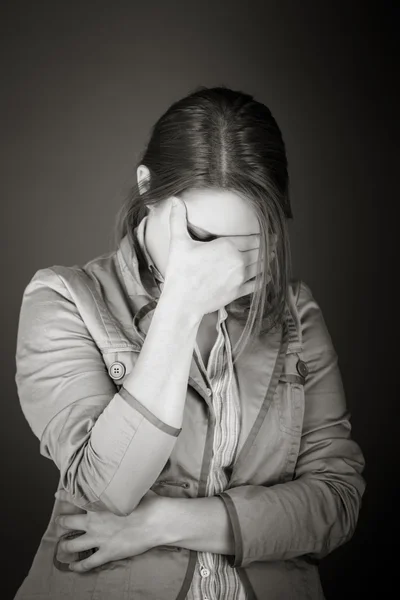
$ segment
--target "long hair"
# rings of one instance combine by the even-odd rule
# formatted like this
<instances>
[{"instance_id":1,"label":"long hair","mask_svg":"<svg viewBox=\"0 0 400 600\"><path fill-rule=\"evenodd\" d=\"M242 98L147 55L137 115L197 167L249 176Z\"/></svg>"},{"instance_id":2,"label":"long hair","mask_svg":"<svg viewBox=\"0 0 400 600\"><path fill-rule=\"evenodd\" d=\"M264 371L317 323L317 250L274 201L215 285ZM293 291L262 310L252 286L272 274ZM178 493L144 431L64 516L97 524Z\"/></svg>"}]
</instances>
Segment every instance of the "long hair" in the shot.
<instances>
[{"instance_id":1,"label":"long hair","mask_svg":"<svg viewBox=\"0 0 400 600\"><path fill-rule=\"evenodd\" d=\"M229 190L243 198L254 210L260 225L259 274L256 279L255 291L230 303L226 308L229 315L243 324L244 328L236 346L233 350L234 360L261 334L267 333L283 321L287 290L291 276L292 265L287 220L293 217L290 204L288 165L285 146L280 130L268 107L248 94L222 86L210 88L201 85L184 98L173 103L152 127L148 144L137 160L136 168L143 163L149 170L151 179L133 185L117 215L114 230L114 238L117 245L126 234L133 245L133 230L147 213L147 207L194 188ZM277 235L275 255L271 261L271 237Z\"/></svg>"}]
</instances>

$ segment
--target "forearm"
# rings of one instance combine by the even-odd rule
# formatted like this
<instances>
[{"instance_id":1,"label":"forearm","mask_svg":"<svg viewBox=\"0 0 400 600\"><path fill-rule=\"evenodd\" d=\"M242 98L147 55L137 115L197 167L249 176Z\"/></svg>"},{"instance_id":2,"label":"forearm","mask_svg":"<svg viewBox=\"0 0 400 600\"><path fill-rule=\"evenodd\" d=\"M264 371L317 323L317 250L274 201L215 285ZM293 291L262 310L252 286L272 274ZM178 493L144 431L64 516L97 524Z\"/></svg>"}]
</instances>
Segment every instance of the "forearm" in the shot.
<instances>
[{"instance_id":1,"label":"forearm","mask_svg":"<svg viewBox=\"0 0 400 600\"><path fill-rule=\"evenodd\" d=\"M68 446L60 445L58 436L55 450L60 456L58 462L64 486L86 510L108 510L118 515L128 515L133 511L143 496L150 488L163 468L174 447L181 426L187 388L188 375L198 324L196 318L185 308L183 300L178 301L175 295L168 291L159 301L137 362L119 390L103 410L91 428L84 420L85 412L81 415L73 414L79 422L79 440L77 434L77 423L73 422L74 435L68 435ZM91 444L81 444L90 429ZM73 447L69 442L72 438L78 447ZM65 434L67 429L59 419ZM88 410L84 405L81 410Z\"/></svg>"},{"instance_id":2,"label":"forearm","mask_svg":"<svg viewBox=\"0 0 400 600\"><path fill-rule=\"evenodd\" d=\"M182 547L192 550L228 555L234 555L234 539L229 516L222 500L218 497L209 497L188 499L174 498L163 498L159 508L158 522L161 539L160 544Z\"/></svg>"},{"instance_id":3,"label":"forearm","mask_svg":"<svg viewBox=\"0 0 400 600\"><path fill-rule=\"evenodd\" d=\"M200 321L189 309L183 297L179 299L172 288L164 288L156 308L142 348L134 367L125 380L117 395L115 406L110 404L100 418L103 425L102 430L97 430L96 440L92 439L101 448L110 428L120 417L131 429L126 438L129 443L128 447L122 445L123 454L117 470L103 494L110 506L114 503L113 511L119 514L129 514L152 485L161 471L172 451L181 427L186 397L189 372L196 336Z\"/></svg>"},{"instance_id":4,"label":"forearm","mask_svg":"<svg viewBox=\"0 0 400 600\"><path fill-rule=\"evenodd\" d=\"M196 337L201 318L192 312L183 298L178 298L172 288L166 285L159 300L142 348L134 368L125 380L123 386L130 394L154 415L163 422L175 428L181 428L185 403L189 373Z\"/></svg>"}]
</instances>

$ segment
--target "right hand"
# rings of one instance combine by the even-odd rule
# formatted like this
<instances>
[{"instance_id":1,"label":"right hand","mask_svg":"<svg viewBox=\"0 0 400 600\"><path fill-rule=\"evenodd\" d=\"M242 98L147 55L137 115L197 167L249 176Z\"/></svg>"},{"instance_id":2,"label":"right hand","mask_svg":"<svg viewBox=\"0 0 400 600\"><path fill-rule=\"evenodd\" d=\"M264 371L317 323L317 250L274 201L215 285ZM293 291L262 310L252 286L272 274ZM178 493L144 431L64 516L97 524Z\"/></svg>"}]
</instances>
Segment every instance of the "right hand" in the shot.
<instances>
[{"instance_id":1,"label":"right hand","mask_svg":"<svg viewBox=\"0 0 400 600\"><path fill-rule=\"evenodd\" d=\"M177 197L178 203L177 207L171 204L169 219L170 227L170 241L169 254L165 277L164 288L173 289L179 296L183 296L199 317L215 311L241 297L254 292L256 283L254 279L258 272L257 265L260 234L222 237L208 242L199 242L192 239L187 231L187 222L186 207L183 201Z\"/></svg>"}]
</instances>

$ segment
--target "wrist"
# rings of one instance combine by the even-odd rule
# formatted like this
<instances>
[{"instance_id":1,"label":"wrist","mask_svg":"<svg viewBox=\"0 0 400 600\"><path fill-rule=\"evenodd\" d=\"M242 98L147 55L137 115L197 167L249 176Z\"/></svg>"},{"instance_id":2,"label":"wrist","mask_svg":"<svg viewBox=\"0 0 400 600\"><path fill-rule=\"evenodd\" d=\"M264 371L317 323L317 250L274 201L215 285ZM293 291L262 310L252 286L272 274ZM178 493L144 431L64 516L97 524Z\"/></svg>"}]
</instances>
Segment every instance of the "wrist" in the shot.
<instances>
[{"instance_id":1,"label":"wrist","mask_svg":"<svg viewBox=\"0 0 400 600\"><path fill-rule=\"evenodd\" d=\"M158 304L163 307L166 307L168 314L176 314L179 319L186 325L188 325L197 330L204 315L202 314L198 314L194 309L194 304L183 292L179 292L177 286L175 286L173 282L167 283L167 281L164 285Z\"/></svg>"},{"instance_id":2,"label":"wrist","mask_svg":"<svg viewBox=\"0 0 400 600\"><path fill-rule=\"evenodd\" d=\"M179 514L179 508L176 504L182 499L162 496L159 496L154 499L154 504L152 514L152 521L151 525L152 529L154 546L163 545L176 545L178 539L178 535L175 524L176 515Z\"/></svg>"}]
</instances>

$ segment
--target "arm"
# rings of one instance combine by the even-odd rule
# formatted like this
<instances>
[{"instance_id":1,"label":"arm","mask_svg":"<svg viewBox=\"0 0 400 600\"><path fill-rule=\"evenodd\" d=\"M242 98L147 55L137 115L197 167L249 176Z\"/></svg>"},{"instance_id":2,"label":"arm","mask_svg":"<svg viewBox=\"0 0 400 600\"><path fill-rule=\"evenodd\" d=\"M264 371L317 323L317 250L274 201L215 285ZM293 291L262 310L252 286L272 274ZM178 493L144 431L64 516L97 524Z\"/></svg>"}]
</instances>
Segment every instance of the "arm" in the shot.
<instances>
[{"instance_id":1,"label":"arm","mask_svg":"<svg viewBox=\"0 0 400 600\"><path fill-rule=\"evenodd\" d=\"M319 559L350 539L355 529L365 484L361 474L364 467L364 458L358 445L351 439L349 418L336 355L320 309L307 285L302 283L298 300L298 307L303 330L304 356L310 370L305 386L305 412L301 443L294 480L273 486L245 485L228 489L214 497L192 500L169 499L165 505L164 522L168 524L165 534L165 543L189 548L227 554L231 566L244 567L255 561L283 560L306 554ZM217 497L225 503L226 515L216 501ZM227 523L227 514L231 523L231 531ZM233 532L233 549L232 542L229 531Z\"/></svg>"},{"instance_id":2,"label":"arm","mask_svg":"<svg viewBox=\"0 0 400 600\"><path fill-rule=\"evenodd\" d=\"M235 544L231 520L222 500L217 496L186 499L185 498L159 497L154 509L155 528L160 534L159 544L176 546L198 551L229 555L235 555Z\"/></svg>"},{"instance_id":3,"label":"arm","mask_svg":"<svg viewBox=\"0 0 400 600\"><path fill-rule=\"evenodd\" d=\"M21 407L32 429L39 439L41 453L54 461L60 471L63 488L71 494L74 503L86 510L108 510L119 515L129 514L155 481L170 455L180 430L187 388L189 368L199 323L168 290L160 298L142 349L134 368L125 380L121 394L109 376L102 357L62 279L52 269L41 269L34 276L24 291L18 328L16 358L16 380Z\"/></svg>"}]
</instances>

